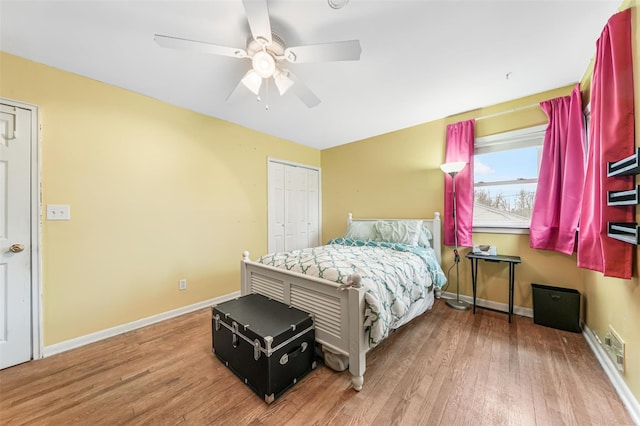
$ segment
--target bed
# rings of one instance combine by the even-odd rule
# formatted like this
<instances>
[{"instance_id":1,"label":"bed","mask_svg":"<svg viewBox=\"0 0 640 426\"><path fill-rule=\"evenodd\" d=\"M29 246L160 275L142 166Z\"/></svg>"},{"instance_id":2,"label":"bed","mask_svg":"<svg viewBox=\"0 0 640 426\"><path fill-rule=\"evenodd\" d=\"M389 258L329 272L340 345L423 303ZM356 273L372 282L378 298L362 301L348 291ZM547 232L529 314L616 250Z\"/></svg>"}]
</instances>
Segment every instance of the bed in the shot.
<instances>
[{"instance_id":1,"label":"bed","mask_svg":"<svg viewBox=\"0 0 640 426\"><path fill-rule=\"evenodd\" d=\"M241 294L259 293L313 314L316 328L316 340L328 365L335 370L349 369L353 388L359 391L363 388L367 351L379 344L390 332L430 309L434 302L434 288L443 286L447 279L441 269L441 228L440 215L436 212L432 219L354 219L350 213L347 220L347 231L343 237L333 239L324 246L282 253L270 253L253 262L245 251L241 263Z\"/></svg>"}]
</instances>

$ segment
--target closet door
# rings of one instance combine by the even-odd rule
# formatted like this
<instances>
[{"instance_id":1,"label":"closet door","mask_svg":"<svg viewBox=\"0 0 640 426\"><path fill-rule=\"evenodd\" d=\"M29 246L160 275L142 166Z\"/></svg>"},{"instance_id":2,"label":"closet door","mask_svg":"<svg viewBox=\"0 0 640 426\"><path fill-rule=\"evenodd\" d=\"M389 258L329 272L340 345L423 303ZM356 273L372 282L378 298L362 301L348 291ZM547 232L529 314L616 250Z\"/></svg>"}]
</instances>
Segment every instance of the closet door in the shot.
<instances>
[{"instance_id":1,"label":"closet door","mask_svg":"<svg viewBox=\"0 0 640 426\"><path fill-rule=\"evenodd\" d=\"M301 167L294 167L295 171L296 179L294 184L297 197L297 202L294 208L296 211L296 237L295 248L305 248L309 246L309 232L308 219L309 215L308 194L308 169Z\"/></svg>"},{"instance_id":2,"label":"closet door","mask_svg":"<svg viewBox=\"0 0 640 426\"><path fill-rule=\"evenodd\" d=\"M269 223L268 252L295 250L319 245L320 239L320 170L300 166L287 164L269 160L269 198L268 203Z\"/></svg>"},{"instance_id":3,"label":"closet door","mask_svg":"<svg viewBox=\"0 0 640 426\"><path fill-rule=\"evenodd\" d=\"M268 164L268 252L285 251L285 216L284 211L285 201L285 167L282 163L270 162Z\"/></svg>"},{"instance_id":4,"label":"closet door","mask_svg":"<svg viewBox=\"0 0 640 426\"><path fill-rule=\"evenodd\" d=\"M307 169L307 192L306 196L307 214L307 224L308 228L307 235L307 247L315 247L321 245L320 237L320 174L319 170Z\"/></svg>"},{"instance_id":5,"label":"closet door","mask_svg":"<svg viewBox=\"0 0 640 426\"><path fill-rule=\"evenodd\" d=\"M298 175L297 167L284 165L284 174L285 178L284 193L284 250L287 251L299 248L297 231L299 212Z\"/></svg>"}]
</instances>

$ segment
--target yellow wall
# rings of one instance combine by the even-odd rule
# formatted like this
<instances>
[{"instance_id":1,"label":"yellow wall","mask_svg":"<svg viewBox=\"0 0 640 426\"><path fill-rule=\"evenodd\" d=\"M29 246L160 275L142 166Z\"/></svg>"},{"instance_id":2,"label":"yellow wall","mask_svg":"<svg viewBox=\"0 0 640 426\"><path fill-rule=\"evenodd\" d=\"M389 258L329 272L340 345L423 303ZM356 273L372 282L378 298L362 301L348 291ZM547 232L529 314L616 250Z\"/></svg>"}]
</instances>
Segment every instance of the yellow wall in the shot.
<instances>
[{"instance_id":1,"label":"yellow wall","mask_svg":"<svg viewBox=\"0 0 640 426\"><path fill-rule=\"evenodd\" d=\"M443 196L442 173L439 168L443 154L444 127L440 120L385 135L321 151L323 170L322 176L323 198L323 240L344 234L347 215L350 211L357 217L393 217L402 218L431 216L434 211L442 211L442 200Z\"/></svg>"},{"instance_id":2,"label":"yellow wall","mask_svg":"<svg viewBox=\"0 0 640 426\"><path fill-rule=\"evenodd\" d=\"M575 86L571 85L544 93L442 119L391 133L322 151L323 189L323 241L345 233L347 213L351 212L357 217L380 217L419 218L430 217L437 211L442 213L444 208L444 175L438 166L444 162L446 125L471 118L491 116L476 122L476 137L547 123L546 116L537 105L540 101L569 94ZM495 244L501 254L521 255L524 263L516 268L515 306L532 307L531 283L554 285L581 290L580 276L575 257L529 249L529 235L512 235L477 233L473 236L475 242ZM507 270L506 264L489 264L484 262L479 267L479 280L478 297L502 303L508 303ZM463 261L460 266L460 290L462 294L472 295L469 263ZM447 268L453 261L452 248L443 248L443 263ZM469 249L461 249L461 255L465 254Z\"/></svg>"},{"instance_id":3,"label":"yellow wall","mask_svg":"<svg viewBox=\"0 0 640 426\"><path fill-rule=\"evenodd\" d=\"M585 270L581 273L584 284L584 295L586 311L585 316L585 322L590 329L602 339L611 326L625 342L626 352L625 372L622 376L628 386L638 401L640 401L640 330L640 285L638 275L638 268L640 257L637 249L633 275L632 280L623 280L603 277L601 273ZM634 0L626 3L636 7L632 8L633 54L635 110L635 132L636 145L640 147L640 14L638 8L640 1ZM636 208L636 221L640 223L640 208Z\"/></svg>"},{"instance_id":4,"label":"yellow wall","mask_svg":"<svg viewBox=\"0 0 640 426\"><path fill-rule=\"evenodd\" d=\"M0 96L40 106L42 127L42 204L70 204L71 220L67 222L43 222L42 233L44 345L50 345L239 290L239 264L243 250L264 254L267 249L267 156L320 167L319 151L169 105L156 100L0 52ZM182 278L188 279L188 290L179 292L177 281Z\"/></svg>"},{"instance_id":5,"label":"yellow wall","mask_svg":"<svg viewBox=\"0 0 640 426\"><path fill-rule=\"evenodd\" d=\"M476 121L476 137L547 123L546 115L537 107L523 108L540 101L569 94L574 86L570 86L505 103L465 113L346 145L322 151L324 240L345 233L347 212L363 217L430 217L434 211L443 212L443 175L438 167L444 160L445 133L447 124L518 109L519 110ZM518 235L474 233L474 242L496 244L499 253L519 255L524 262L516 268L515 305L532 308L531 282L576 289L583 294L583 319L589 328L603 338L610 324L626 343L626 371L622 376L636 400L640 400L640 293L638 274L640 255L637 250L633 280L604 279L603 274L577 268L576 255L569 256L547 251L529 249L529 235ZM507 273L505 264L482 263L479 267L479 282L478 297L506 304L508 297L506 282ZM633 6L635 106L636 114L636 143L640 146L640 26L639 0L627 0L623 8ZM460 272L460 290L462 294L471 295L470 273L468 264L463 260ZM591 65L582 78L584 99L588 100L592 69ZM443 264L445 268L452 264L454 258L449 247L443 249ZM640 224L640 208L636 219Z\"/></svg>"}]
</instances>

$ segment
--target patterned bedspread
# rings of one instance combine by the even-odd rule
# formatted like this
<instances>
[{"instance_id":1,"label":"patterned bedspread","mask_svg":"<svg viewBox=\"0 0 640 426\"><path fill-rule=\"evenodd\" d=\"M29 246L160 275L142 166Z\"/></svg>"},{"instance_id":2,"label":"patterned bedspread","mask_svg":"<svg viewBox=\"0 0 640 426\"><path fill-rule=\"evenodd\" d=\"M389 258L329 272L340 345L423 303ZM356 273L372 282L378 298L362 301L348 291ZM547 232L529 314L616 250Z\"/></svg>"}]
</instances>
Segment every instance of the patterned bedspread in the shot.
<instances>
[{"instance_id":1,"label":"patterned bedspread","mask_svg":"<svg viewBox=\"0 0 640 426\"><path fill-rule=\"evenodd\" d=\"M441 288L446 282L446 278L436 259L433 249L393 243L336 238L324 246L265 255L258 259L259 263L310 275L343 284L347 283L350 276L356 273L362 276L362 285L365 289L365 300L368 307L365 314L365 325L370 327L369 339L371 344L375 345L387 336L401 320L413 303L424 298L432 284Z\"/></svg>"}]
</instances>

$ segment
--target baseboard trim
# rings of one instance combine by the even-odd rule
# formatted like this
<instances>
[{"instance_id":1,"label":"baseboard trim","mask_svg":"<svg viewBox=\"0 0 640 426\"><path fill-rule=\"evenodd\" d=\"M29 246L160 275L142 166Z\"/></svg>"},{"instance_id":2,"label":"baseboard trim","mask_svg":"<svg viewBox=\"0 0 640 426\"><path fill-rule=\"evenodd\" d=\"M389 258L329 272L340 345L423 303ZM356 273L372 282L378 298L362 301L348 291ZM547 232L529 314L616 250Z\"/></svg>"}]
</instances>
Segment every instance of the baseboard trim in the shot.
<instances>
[{"instance_id":1,"label":"baseboard trim","mask_svg":"<svg viewBox=\"0 0 640 426\"><path fill-rule=\"evenodd\" d=\"M44 347L41 354L43 358L60 353L115 336L137 329L192 312L230 300L240 296L240 292L236 291L225 295L186 306L121 325L93 333L68 340Z\"/></svg>"},{"instance_id":2,"label":"baseboard trim","mask_svg":"<svg viewBox=\"0 0 640 426\"><path fill-rule=\"evenodd\" d=\"M482 299L476 298L476 306L504 312L506 314L508 311L508 304L495 302L493 301ZM533 309L516 306L514 306L513 314L533 318ZM473 304L473 297L465 295L460 295L460 299L470 304ZM457 298L455 293L446 292L441 294L443 298Z\"/></svg>"},{"instance_id":3,"label":"baseboard trim","mask_svg":"<svg viewBox=\"0 0 640 426\"><path fill-rule=\"evenodd\" d=\"M640 405L630 390L613 363L605 351L600 345L594 334L587 325L583 323L583 335L615 389L623 403L627 409L632 419L636 425L640 425Z\"/></svg>"}]
</instances>

